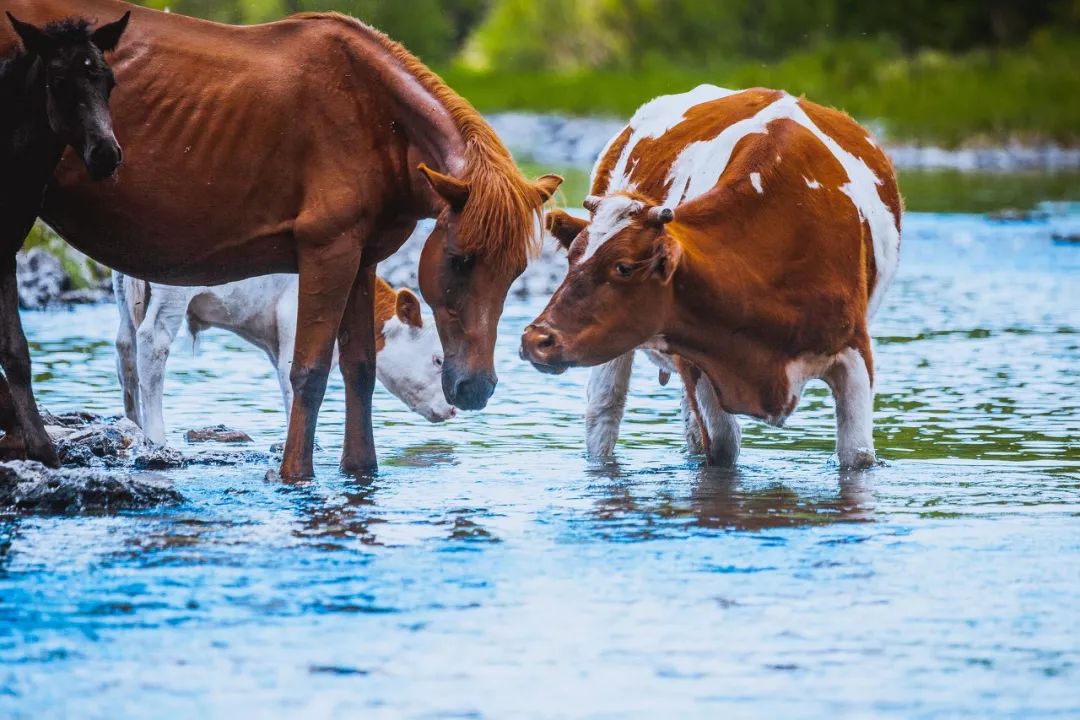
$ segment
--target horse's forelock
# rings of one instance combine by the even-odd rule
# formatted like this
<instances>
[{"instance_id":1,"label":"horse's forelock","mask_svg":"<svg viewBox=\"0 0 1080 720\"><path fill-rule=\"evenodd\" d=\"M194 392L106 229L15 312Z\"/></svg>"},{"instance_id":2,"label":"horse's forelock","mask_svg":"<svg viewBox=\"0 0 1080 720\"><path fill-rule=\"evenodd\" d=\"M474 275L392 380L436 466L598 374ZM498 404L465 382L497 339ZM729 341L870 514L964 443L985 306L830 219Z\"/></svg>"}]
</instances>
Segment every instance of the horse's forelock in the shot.
<instances>
[{"instance_id":1,"label":"horse's forelock","mask_svg":"<svg viewBox=\"0 0 1080 720\"><path fill-rule=\"evenodd\" d=\"M480 257L501 270L520 270L540 251L542 201L538 191L523 177L508 155L472 159L464 179L469 188L469 198L462 211L458 231L458 241L462 251Z\"/></svg>"}]
</instances>

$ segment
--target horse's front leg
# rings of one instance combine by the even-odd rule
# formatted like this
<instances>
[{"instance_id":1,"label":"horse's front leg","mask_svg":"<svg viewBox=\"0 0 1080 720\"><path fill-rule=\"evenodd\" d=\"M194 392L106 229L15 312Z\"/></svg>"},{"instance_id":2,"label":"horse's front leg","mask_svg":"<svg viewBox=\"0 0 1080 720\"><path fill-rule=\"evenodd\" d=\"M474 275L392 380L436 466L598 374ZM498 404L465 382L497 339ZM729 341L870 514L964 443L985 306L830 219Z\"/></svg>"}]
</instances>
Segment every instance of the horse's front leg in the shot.
<instances>
[{"instance_id":1,"label":"horse's front leg","mask_svg":"<svg viewBox=\"0 0 1080 720\"><path fill-rule=\"evenodd\" d=\"M346 412L345 435L341 463L342 472L358 475L376 471L377 465L372 426L372 398L376 377L376 346L374 332L374 297L375 267L365 267L360 269L354 281L338 334L340 367L346 389Z\"/></svg>"},{"instance_id":2,"label":"horse's front leg","mask_svg":"<svg viewBox=\"0 0 1080 720\"><path fill-rule=\"evenodd\" d=\"M288 480L304 480L315 477L312 462L317 417L324 395L333 356L334 343L340 327L343 314L359 269L361 250L358 237L344 234L330 244L300 248L298 255L299 289L295 344L290 375L293 396L284 455L281 467L281 478Z\"/></svg>"},{"instance_id":3,"label":"horse's front leg","mask_svg":"<svg viewBox=\"0 0 1080 720\"><path fill-rule=\"evenodd\" d=\"M19 315L15 258L13 254L0 261L0 338L0 363L7 378L15 424L22 435L27 459L36 460L53 467L59 467L59 461L53 444L46 432L32 391L31 368L29 350Z\"/></svg>"}]
</instances>

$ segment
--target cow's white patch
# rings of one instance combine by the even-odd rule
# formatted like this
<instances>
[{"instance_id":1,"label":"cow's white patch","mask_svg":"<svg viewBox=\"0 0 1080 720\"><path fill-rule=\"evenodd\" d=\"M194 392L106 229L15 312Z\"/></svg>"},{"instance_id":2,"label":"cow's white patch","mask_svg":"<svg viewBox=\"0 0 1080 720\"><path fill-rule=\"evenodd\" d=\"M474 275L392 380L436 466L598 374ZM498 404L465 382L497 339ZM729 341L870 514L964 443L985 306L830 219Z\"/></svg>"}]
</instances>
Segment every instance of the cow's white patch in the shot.
<instances>
[{"instance_id":1,"label":"cow's white patch","mask_svg":"<svg viewBox=\"0 0 1080 720\"><path fill-rule=\"evenodd\" d=\"M808 188L813 189L817 189L821 188L821 184L815 179L811 179L804 176L804 180Z\"/></svg>"},{"instance_id":2,"label":"cow's white patch","mask_svg":"<svg viewBox=\"0 0 1080 720\"><path fill-rule=\"evenodd\" d=\"M624 195L615 195L603 198L593 214L592 220L585 232L586 247L577 262L583 263L593 256L602 245L630 225L634 213L641 211L644 207L641 202L632 199Z\"/></svg>"},{"instance_id":3,"label":"cow's white patch","mask_svg":"<svg viewBox=\"0 0 1080 720\"><path fill-rule=\"evenodd\" d=\"M607 457L611 455L618 437L631 375L635 351L631 351L604 364L594 367L591 371L587 387L586 430L586 444L589 455L595 458Z\"/></svg>"},{"instance_id":4,"label":"cow's white patch","mask_svg":"<svg viewBox=\"0 0 1080 720\"><path fill-rule=\"evenodd\" d=\"M442 387L442 347L432 318L426 317L420 329L405 324L397 316L393 316L383 325L384 346L377 354L376 373L379 380L388 390L416 412L432 422L439 422L453 416L453 410L446 400Z\"/></svg>"},{"instance_id":5,"label":"cow's white patch","mask_svg":"<svg viewBox=\"0 0 1080 720\"><path fill-rule=\"evenodd\" d=\"M635 113L628 125L631 129L631 134L612 170L608 185L604 190L605 195L628 190L628 184L634 168L629 166L629 158L634 149L641 140L660 137L682 121L689 110L698 105L724 98L741 91L735 91L704 84L685 93L657 97L639 108ZM604 158L612 145L614 138L599 157Z\"/></svg>"},{"instance_id":6,"label":"cow's white patch","mask_svg":"<svg viewBox=\"0 0 1080 720\"><path fill-rule=\"evenodd\" d=\"M669 193L663 203L670 208L700 196L715 187L727 167L735 147L747 135L767 132L767 124L780 119L790 119L808 129L835 157L847 173L849 181L839 188L852 200L861 217L870 225L878 277L870 299L868 314L872 316L895 273L899 250L898 220L881 199L876 189L881 182L864 161L843 149L835 140L820 130L805 112L797 98L786 94L753 116L732 124L713 139L691 143L682 151L671 166L667 179L670 183Z\"/></svg>"},{"instance_id":7,"label":"cow's white patch","mask_svg":"<svg viewBox=\"0 0 1080 720\"><path fill-rule=\"evenodd\" d=\"M750 180L752 185L758 194L764 194L763 186L762 184L761 173L755 172L750 174Z\"/></svg>"}]
</instances>

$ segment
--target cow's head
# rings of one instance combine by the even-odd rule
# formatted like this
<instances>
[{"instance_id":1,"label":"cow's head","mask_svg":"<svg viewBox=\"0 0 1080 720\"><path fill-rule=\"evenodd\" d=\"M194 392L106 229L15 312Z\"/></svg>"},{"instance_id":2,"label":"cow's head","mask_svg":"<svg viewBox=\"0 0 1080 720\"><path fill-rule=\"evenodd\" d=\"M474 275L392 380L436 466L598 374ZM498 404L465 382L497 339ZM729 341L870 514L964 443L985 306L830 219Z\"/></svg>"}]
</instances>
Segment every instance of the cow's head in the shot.
<instances>
[{"instance_id":1,"label":"cow's head","mask_svg":"<svg viewBox=\"0 0 1080 720\"><path fill-rule=\"evenodd\" d=\"M591 222L574 218L559 210L547 214L546 227L568 251L569 272L541 315L525 329L520 354L542 372L559 373L572 366L589 366L607 362L649 340L659 333L674 304L673 278L683 253L680 245L664 228L674 217L673 211L632 195L619 194L601 198L592 196L584 201L592 216Z\"/></svg>"}]
</instances>

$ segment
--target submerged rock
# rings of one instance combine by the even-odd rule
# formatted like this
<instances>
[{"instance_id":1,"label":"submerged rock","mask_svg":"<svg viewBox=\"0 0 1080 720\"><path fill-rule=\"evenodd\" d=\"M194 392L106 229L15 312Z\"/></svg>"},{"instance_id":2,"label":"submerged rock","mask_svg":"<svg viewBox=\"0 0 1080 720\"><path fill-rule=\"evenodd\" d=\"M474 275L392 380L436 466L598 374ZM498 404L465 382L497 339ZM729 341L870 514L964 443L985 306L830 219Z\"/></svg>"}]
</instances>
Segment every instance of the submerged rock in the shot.
<instances>
[{"instance_id":1,"label":"submerged rock","mask_svg":"<svg viewBox=\"0 0 1080 720\"><path fill-rule=\"evenodd\" d=\"M181 503L184 498L166 478L150 474L116 475L95 470L79 469L52 470L39 463L31 461L14 461L0 464L0 510L45 514L71 514L83 512L112 512Z\"/></svg>"},{"instance_id":2,"label":"submerged rock","mask_svg":"<svg viewBox=\"0 0 1080 720\"><path fill-rule=\"evenodd\" d=\"M137 425L126 418L106 419L91 415L89 421L81 427L73 423L57 426L47 423L47 427L54 439L61 462L64 466L87 467L112 466L121 464L134 452L148 445L145 435ZM52 417L63 422L63 418Z\"/></svg>"},{"instance_id":3,"label":"submerged rock","mask_svg":"<svg viewBox=\"0 0 1080 720\"><path fill-rule=\"evenodd\" d=\"M253 442L252 438L247 434L241 431L230 428L222 424L199 429L193 429L186 432L185 439L188 443L216 442L225 443L249 443Z\"/></svg>"}]
</instances>

